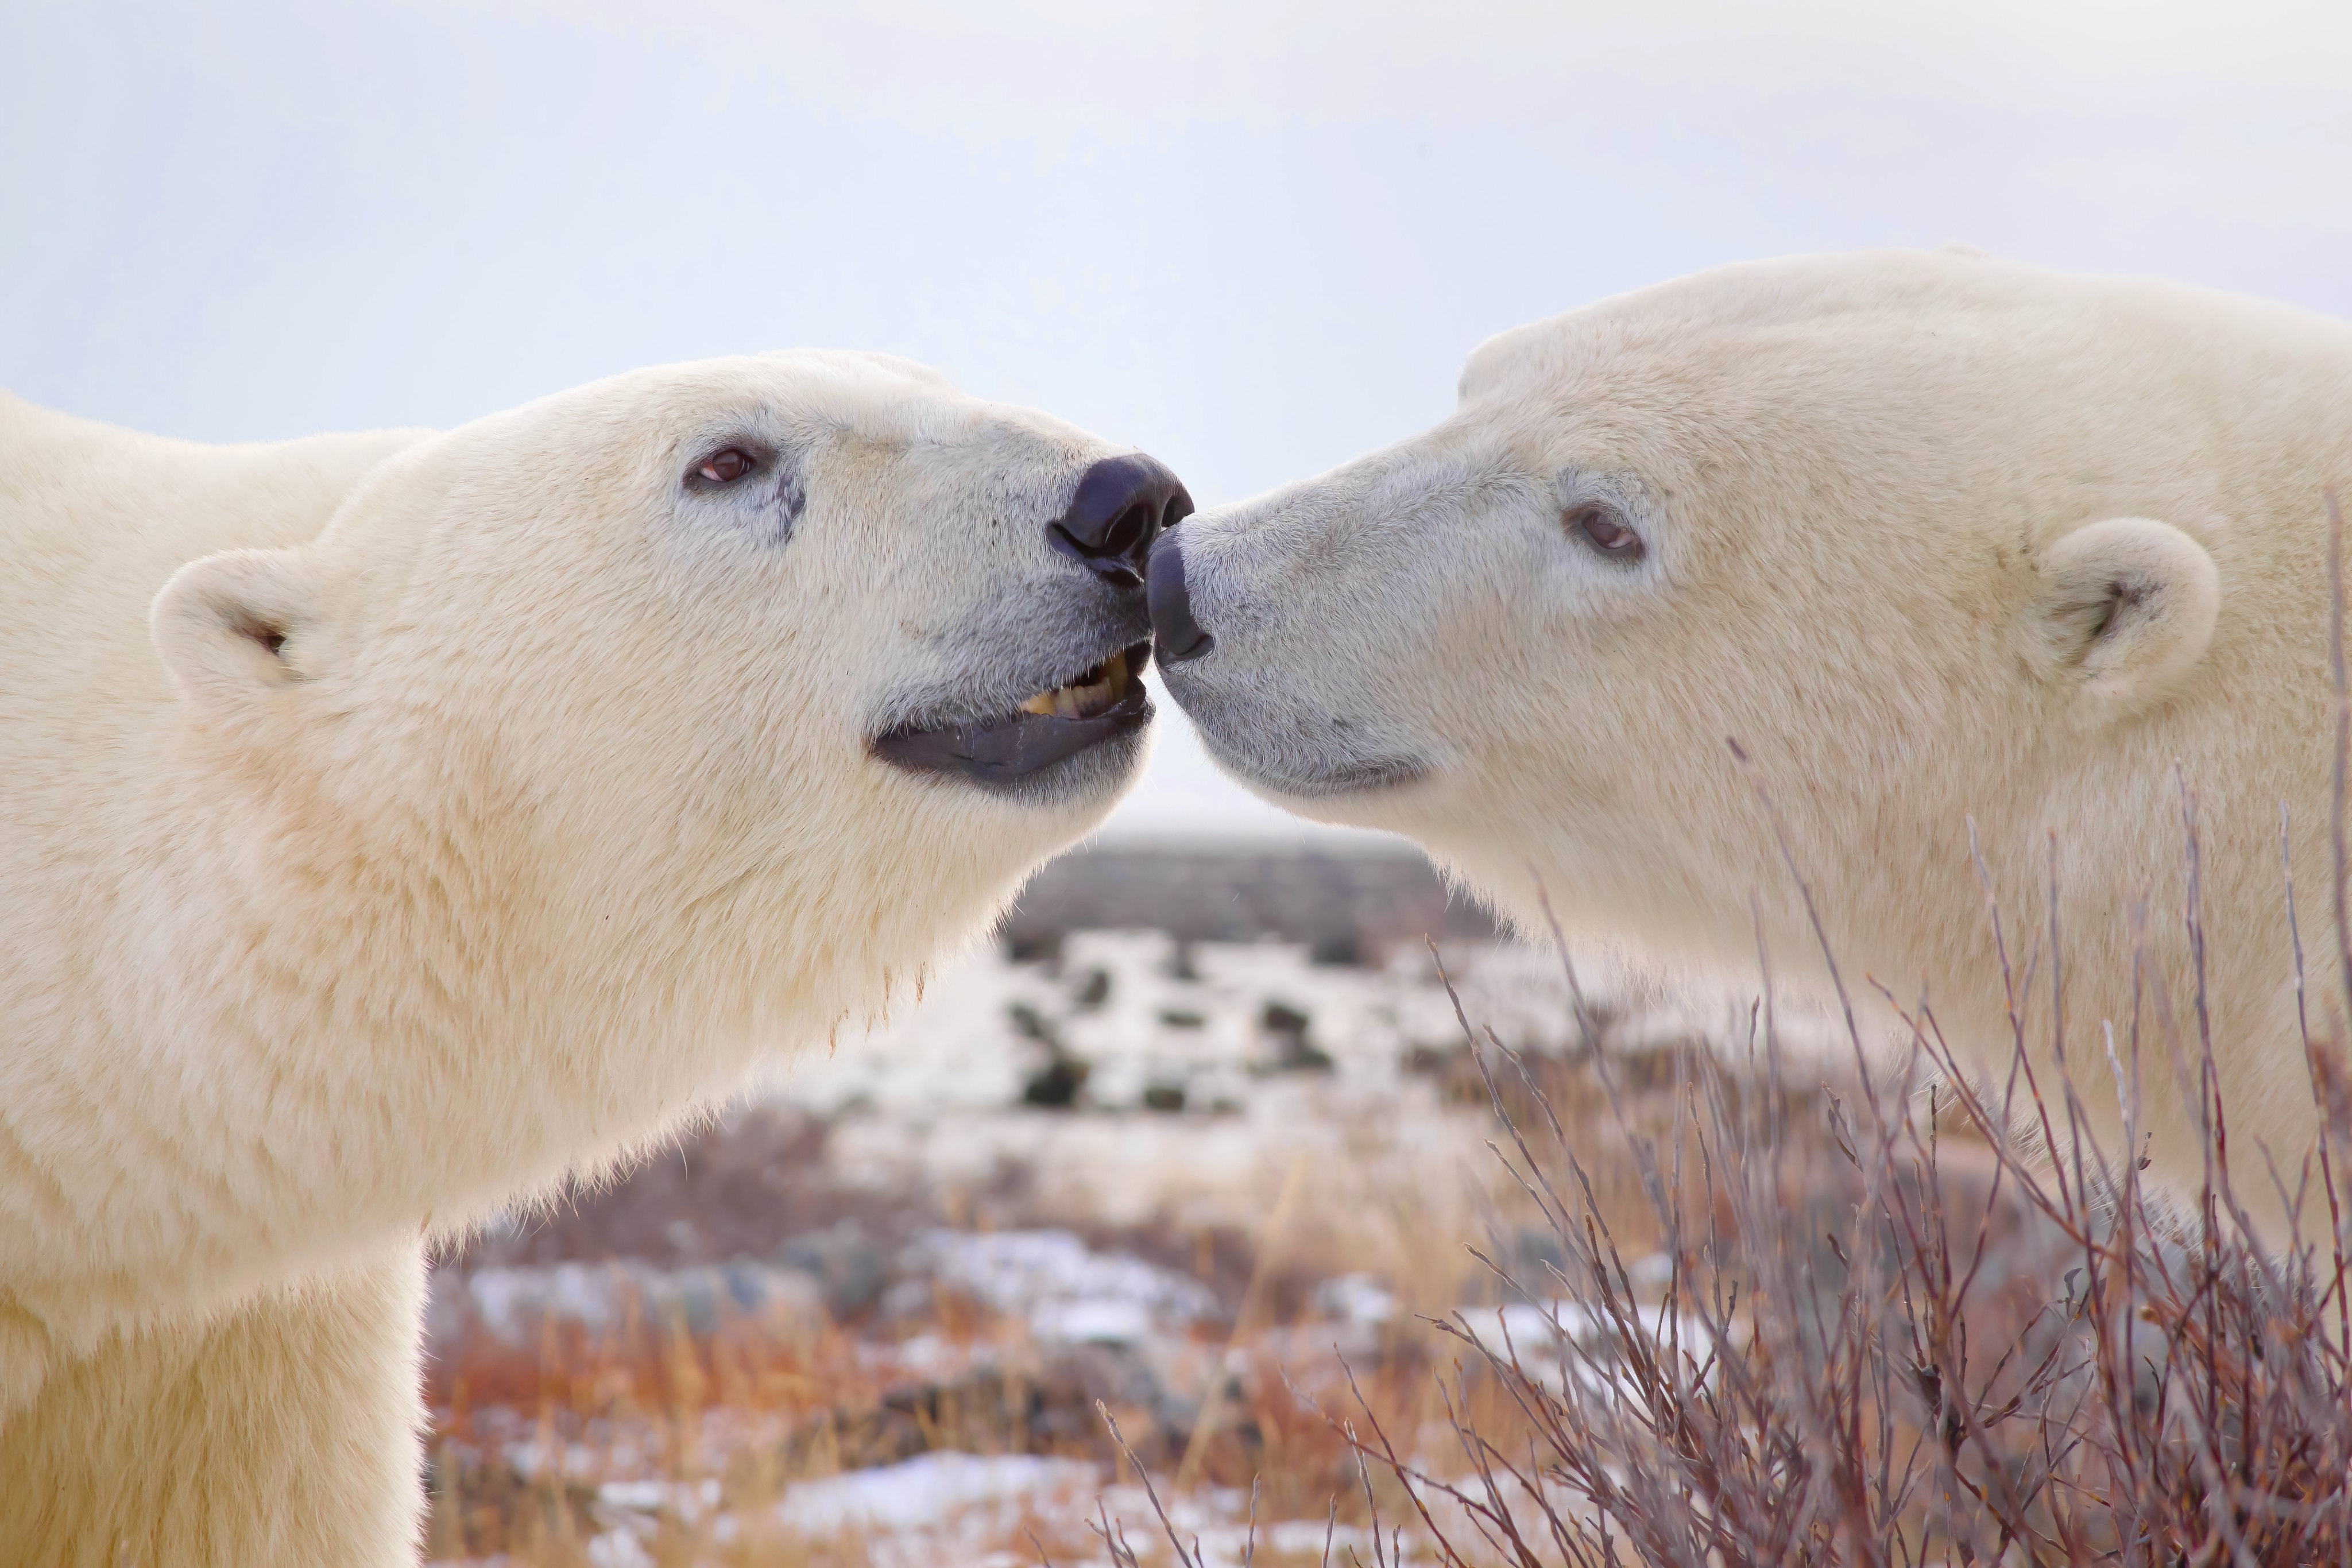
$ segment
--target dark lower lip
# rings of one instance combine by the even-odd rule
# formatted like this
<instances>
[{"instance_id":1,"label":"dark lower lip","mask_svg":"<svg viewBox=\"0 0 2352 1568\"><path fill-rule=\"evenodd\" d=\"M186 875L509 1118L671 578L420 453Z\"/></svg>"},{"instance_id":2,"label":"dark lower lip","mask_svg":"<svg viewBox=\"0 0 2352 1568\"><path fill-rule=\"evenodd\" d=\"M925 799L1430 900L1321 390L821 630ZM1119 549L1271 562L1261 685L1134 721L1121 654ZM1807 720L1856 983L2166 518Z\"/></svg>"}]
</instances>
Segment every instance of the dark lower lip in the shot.
<instances>
[{"instance_id":1,"label":"dark lower lip","mask_svg":"<svg viewBox=\"0 0 2352 1568\"><path fill-rule=\"evenodd\" d=\"M1066 718L1025 713L928 727L906 727L879 736L872 744L876 755L909 770L957 774L988 784L1007 783L1034 776L1085 752L1142 729L1154 712L1139 677L1150 644L1129 651L1134 685L1118 703L1102 713L1084 718Z\"/></svg>"}]
</instances>

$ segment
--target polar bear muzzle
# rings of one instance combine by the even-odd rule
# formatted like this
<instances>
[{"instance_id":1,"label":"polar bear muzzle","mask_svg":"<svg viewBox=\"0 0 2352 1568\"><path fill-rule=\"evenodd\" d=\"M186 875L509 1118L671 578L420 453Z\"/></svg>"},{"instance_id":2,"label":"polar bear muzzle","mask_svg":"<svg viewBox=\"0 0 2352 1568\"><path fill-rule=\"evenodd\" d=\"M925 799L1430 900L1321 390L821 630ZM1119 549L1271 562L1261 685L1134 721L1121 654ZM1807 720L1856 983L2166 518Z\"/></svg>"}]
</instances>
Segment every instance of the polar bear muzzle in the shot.
<instances>
[{"instance_id":1,"label":"polar bear muzzle","mask_svg":"<svg viewBox=\"0 0 2352 1568\"><path fill-rule=\"evenodd\" d=\"M1138 454L1100 460L1081 476L1067 510L1046 526L1047 541L1055 552L1076 561L1108 588L1132 621L1132 629L1106 629L1102 638L1117 644L1074 647L1048 684L1006 711L900 725L874 739L875 755L907 769L957 775L986 787L1015 788L1098 747L1136 736L1149 724L1153 710L1139 678L1151 655L1150 637L1128 640L1145 630L1145 570L1155 539L1192 510L1192 499L1171 471L1148 456Z\"/></svg>"}]
</instances>

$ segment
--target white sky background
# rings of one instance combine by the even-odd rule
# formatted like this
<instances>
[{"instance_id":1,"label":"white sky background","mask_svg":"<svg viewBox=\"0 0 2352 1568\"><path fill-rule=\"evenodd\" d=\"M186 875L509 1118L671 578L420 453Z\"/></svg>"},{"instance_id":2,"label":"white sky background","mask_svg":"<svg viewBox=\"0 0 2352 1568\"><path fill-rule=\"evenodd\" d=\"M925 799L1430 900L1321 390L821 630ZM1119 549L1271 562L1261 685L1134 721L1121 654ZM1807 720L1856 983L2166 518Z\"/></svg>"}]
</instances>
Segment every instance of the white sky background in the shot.
<instances>
[{"instance_id":1,"label":"white sky background","mask_svg":"<svg viewBox=\"0 0 2352 1568\"><path fill-rule=\"evenodd\" d=\"M9 0L0 44L0 385L52 406L173 435L232 441L399 423L446 424L638 364L796 344L883 348L937 364L974 393L1038 405L1170 461L1204 506L1239 497L1407 434L1446 412L1461 359L1491 331L1704 266L1787 252L1957 241L2066 268L2161 274L2352 315L2352 4L1507 5L1225 0L1150 9L1075 0L808 6L721 0L176 5ZM1169 704L1154 771L1117 821L1128 831L1282 832L1287 821L1217 777Z\"/></svg>"}]
</instances>

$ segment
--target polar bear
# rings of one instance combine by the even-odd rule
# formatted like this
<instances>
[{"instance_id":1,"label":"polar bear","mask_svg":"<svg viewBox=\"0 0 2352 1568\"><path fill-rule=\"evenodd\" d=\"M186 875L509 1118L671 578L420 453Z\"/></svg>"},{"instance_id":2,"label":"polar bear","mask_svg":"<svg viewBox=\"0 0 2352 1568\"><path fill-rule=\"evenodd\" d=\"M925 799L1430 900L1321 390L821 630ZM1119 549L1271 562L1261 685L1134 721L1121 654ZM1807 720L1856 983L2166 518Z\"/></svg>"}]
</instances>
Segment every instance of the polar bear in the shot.
<instances>
[{"instance_id":1,"label":"polar bear","mask_svg":"<svg viewBox=\"0 0 2352 1568\"><path fill-rule=\"evenodd\" d=\"M1099 821L1146 752L1144 558L1159 528L1191 505L1166 468L1040 414L974 401L924 369L883 357L803 351L625 374L459 428L205 449L0 401L0 1563L386 1564L414 1561L418 1525L421 1247L574 1167L617 1160L733 1086L762 1048L818 1040L908 991L933 956L985 926L1027 871Z\"/></svg>"},{"instance_id":2,"label":"polar bear","mask_svg":"<svg viewBox=\"0 0 2352 1568\"><path fill-rule=\"evenodd\" d=\"M2099 1142L2116 1158L2125 1137L2103 1030L2141 1086L2135 1140L2173 1182L2200 1179L2200 1144L2158 1020L2166 1009L2194 1044L2196 959L2187 933L2185 804L2194 793L2209 1014L2241 1197L2269 1226L2282 1207L2261 1151L2293 1185L2317 1122L2299 1019L2281 837L2284 809L2306 940L2327 951L2332 715L2326 487L2352 484L2352 325L2294 310L2158 283L2066 277L1967 252L1799 258L1714 270L1501 334L1467 361L1454 413L1431 431L1322 476L1190 520L1161 542L1150 580L1163 679L1226 769L1264 796L1305 816L1404 832L1539 933L1538 885L1574 927L1754 972L1758 921L1780 965L1819 960L1756 784L1770 794L1853 994L1867 1004L1874 977L1980 1062L2008 1060L2012 1026L1971 835L2000 904L2031 1037L2066 1047ZM2132 1066L2134 931L2144 920L2150 980ZM2052 1019L2047 936L2056 920L2063 1006Z\"/></svg>"}]
</instances>

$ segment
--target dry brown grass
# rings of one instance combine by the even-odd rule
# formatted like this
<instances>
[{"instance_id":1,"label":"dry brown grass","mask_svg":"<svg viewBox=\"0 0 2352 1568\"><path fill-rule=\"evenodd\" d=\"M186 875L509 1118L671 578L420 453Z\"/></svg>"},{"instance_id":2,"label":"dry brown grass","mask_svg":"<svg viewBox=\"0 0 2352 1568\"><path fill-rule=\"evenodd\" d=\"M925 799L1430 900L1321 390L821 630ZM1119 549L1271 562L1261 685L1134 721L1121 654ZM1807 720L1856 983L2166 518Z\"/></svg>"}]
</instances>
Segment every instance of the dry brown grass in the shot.
<instances>
[{"instance_id":1,"label":"dry brown grass","mask_svg":"<svg viewBox=\"0 0 2352 1568\"><path fill-rule=\"evenodd\" d=\"M1359 1451L1406 1492L1421 1557L1453 1565L2077 1563L2352 1563L2352 1301L2347 1296L2352 1096L2340 1042L2313 1039L2308 1057L2328 1131L2294 1180L2318 1239L2280 1258L2261 1245L2239 1202L2206 1040L2181 1052L2199 1085L2210 1176L2192 1213L2168 1213L2128 1169L2118 1186L2103 1180L2073 1083L2039 1079L2022 1051L2005 1084L1974 1089L1924 1018L1911 1081L1844 1097L1799 1094L1761 1031L1741 1062L1694 1061L1673 1132L1627 1137L1672 1269L1659 1291L1638 1287L1609 1217L1589 1197L1581 1140L1543 1112L1512 1134L1512 1163L1549 1214L1566 1261L1539 1274L1497 1268L1529 1310L1516 1333L1443 1324L1463 1353L1448 1377L1450 1444L1401 1436L1369 1403L1332 1410L1360 1434ZM1516 1419L1496 1427L1462 1401L1480 1378L1508 1389ZM2029 1122L2077 1155L2045 1165L2020 1154L2010 1132ZM1518 1066L1491 1043L1486 1056L1498 1108ZM1366 1561L1402 1562L1393 1543Z\"/></svg>"},{"instance_id":2,"label":"dry brown grass","mask_svg":"<svg viewBox=\"0 0 2352 1568\"><path fill-rule=\"evenodd\" d=\"M1433 1335L1415 1318L1353 1333L1354 1396L1330 1347L1349 1328L1319 1322L1307 1304L1316 1271L1299 1260L1328 1257L1311 1222L1255 1251L1229 1235L1162 1238L1163 1254L1196 1258L1204 1279L1228 1278L1242 1249L1246 1281L1232 1318L1198 1326L1165 1380L1184 1404L1122 1402L1133 1360L1115 1348L1041 1345L973 1301L939 1291L919 1329L949 1347L945 1364L917 1376L882 1354L911 1327L742 1316L704 1334L636 1313L603 1333L550 1321L535 1347L514 1347L486 1333L467 1337L435 1364L427 1395L435 1412L431 1558L549 1565L587 1563L589 1543L616 1523L598 1492L603 1481L657 1479L685 1490L646 1544L655 1562L772 1567L906 1561L861 1539L803 1541L773 1525L774 1507L796 1484L937 1452L1038 1455L1088 1462L1116 1489L1182 1473L1188 1500L1255 1490L1264 1520L1300 1520L1363 1522L1360 1468L1345 1437L1297 1395L1361 1397L1392 1425L1416 1428L1442 1416ZM1391 1228L1411 1253L1377 1260L1391 1277L1417 1279L1410 1298L1432 1310L1465 1299L1460 1280L1478 1266L1445 1234L1406 1218ZM984 1547L1069 1563L1103 1558L1086 1520L1093 1489L1051 1516L997 1520ZM1514 1419L1508 1391L1490 1379L1468 1394L1468 1408L1497 1428ZM1276 1568L1320 1556L1259 1550L1256 1560ZM1126 1442L1113 1441L1105 1416L1118 1422Z\"/></svg>"}]
</instances>

